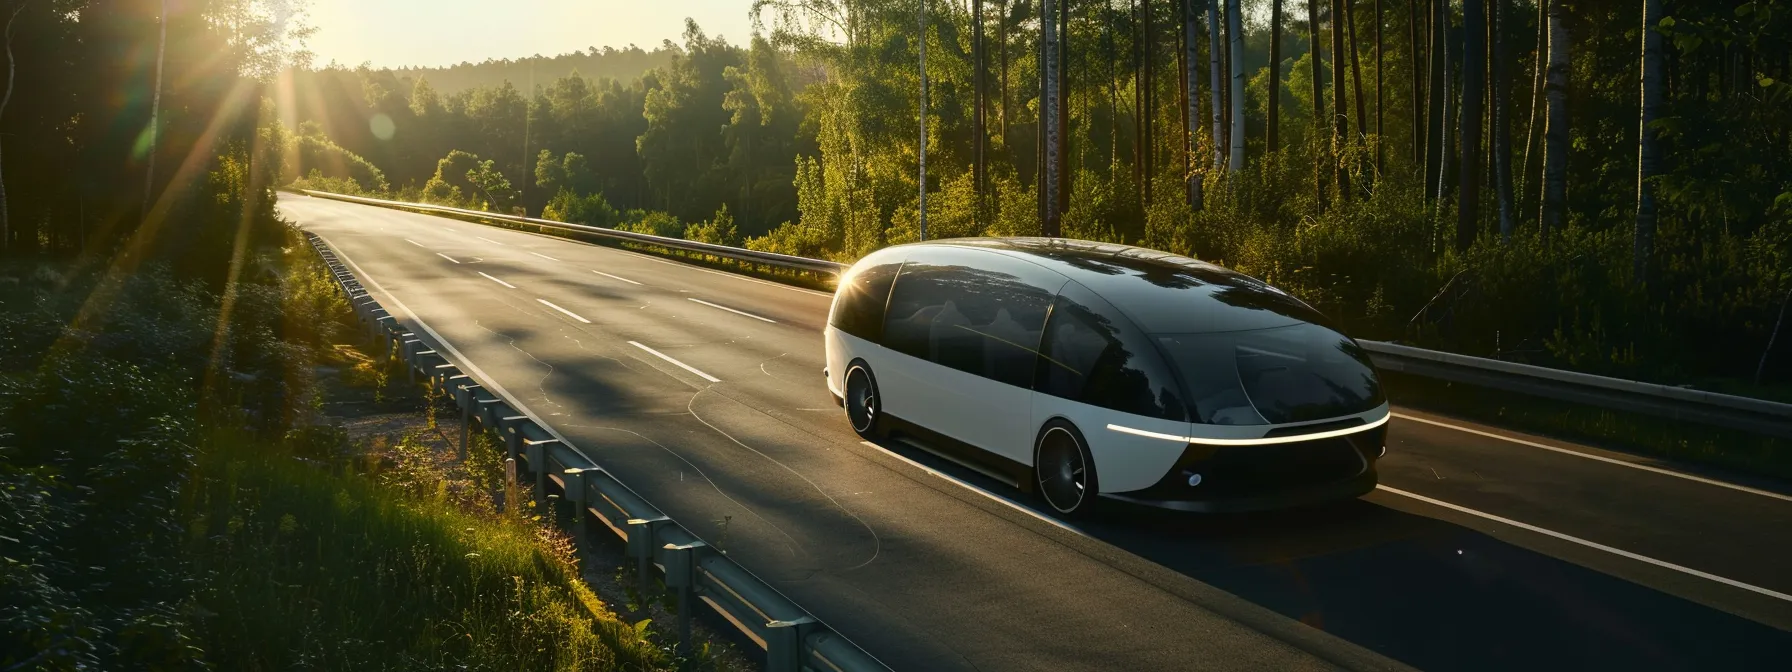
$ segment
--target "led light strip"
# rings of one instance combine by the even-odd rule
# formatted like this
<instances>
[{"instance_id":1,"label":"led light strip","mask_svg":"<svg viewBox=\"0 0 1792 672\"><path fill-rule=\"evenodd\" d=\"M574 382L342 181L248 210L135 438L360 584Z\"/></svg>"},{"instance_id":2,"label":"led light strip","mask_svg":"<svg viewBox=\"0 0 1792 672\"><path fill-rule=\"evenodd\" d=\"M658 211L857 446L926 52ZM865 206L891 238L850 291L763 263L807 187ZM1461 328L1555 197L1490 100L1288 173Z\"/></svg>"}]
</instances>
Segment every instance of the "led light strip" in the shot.
<instances>
[{"instance_id":1,"label":"led light strip","mask_svg":"<svg viewBox=\"0 0 1792 672\"><path fill-rule=\"evenodd\" d=\"M1122 433L1177 442L1224 446L1268 445L1332 438L1373 429L1387 423L1391 417L1391 413L1364 425L1303 435L1246 439L1219 439L1183 436L1154 432L1112 424L1107 424L1107 429Z\"/></svg>"}]
</instances>

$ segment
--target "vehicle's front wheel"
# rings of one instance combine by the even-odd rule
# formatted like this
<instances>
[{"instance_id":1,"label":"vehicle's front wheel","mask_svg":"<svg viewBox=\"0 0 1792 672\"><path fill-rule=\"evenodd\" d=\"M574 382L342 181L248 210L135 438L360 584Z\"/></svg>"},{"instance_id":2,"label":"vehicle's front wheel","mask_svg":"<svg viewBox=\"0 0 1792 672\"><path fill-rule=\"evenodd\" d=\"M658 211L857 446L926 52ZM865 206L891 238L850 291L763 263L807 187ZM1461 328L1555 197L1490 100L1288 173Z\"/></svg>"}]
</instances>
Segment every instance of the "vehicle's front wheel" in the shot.
<instances>
[{"instance_id":1,"label":"vehicle's front wheel","mask_svg":"<svg viewBox=\"0 0 1792 672\"><path fill-rule=\"evenodd\" d=\"M1093 509L1097 499L1098 485L1096 470L1085 440L1074 425L1061 419L1049 422L1042 429L1036 444L1034 470L1039 492L1052 509L1065 516L1078 516L1086 514Z\"/></svg>"},{"instance_id":2,"label":"vehicle's front wheel","mask_svg":"<svg viewBox=\"0 0 1792 672\"><path fill-rule=\"evenodd\" d=\"M849 422L857 434L866 439L876 439L881 437L880 422L881 402L874 377L863 361L855 361L850 366L846 376L844 405Z\"/></svg>"}]
</instances>

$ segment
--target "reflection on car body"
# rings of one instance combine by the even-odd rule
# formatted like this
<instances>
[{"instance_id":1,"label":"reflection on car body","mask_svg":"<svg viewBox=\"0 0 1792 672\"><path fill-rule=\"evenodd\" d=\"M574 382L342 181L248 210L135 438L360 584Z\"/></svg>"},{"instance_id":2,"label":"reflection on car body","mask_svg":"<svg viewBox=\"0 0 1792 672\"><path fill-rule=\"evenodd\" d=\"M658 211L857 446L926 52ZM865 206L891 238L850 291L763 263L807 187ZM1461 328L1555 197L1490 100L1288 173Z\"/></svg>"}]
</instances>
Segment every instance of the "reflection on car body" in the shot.
<instances>
[{"instance_id":1,"label":"reflection on car body","mask_svg":"<svg viewBox=\"0 0 1792 672\"><path fill-rule=\"evenodd\" d=\"M957 239L892 247L868 255L842 277L825 331L828 385L856 430L865 436L904 433L950 458L1038 493L1060 513L1081 513L1099 496L1197 512L1275 508L1356 497L1374 488L1389 409L1374 370L1361 348L1305 303L1256 279L1194 259L1127 246L1065 239Z\"/></svg>"}]
</instances>

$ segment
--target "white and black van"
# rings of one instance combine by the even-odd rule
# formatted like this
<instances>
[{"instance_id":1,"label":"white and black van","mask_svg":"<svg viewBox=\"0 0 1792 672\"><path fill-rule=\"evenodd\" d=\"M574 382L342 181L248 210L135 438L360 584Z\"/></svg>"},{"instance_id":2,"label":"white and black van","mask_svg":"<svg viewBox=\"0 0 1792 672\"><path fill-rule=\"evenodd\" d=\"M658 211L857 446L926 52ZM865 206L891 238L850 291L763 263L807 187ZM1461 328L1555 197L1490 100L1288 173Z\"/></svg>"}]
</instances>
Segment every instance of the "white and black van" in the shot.
<instances>
[{"instance_id":1,"label":"white and black van","mask_svg":"<svg viewBox=\"0 0 1792 672\"><path fill-rule=\"evenodd\" d=\"M1061 514L1083 513L1100 497L1191 511L1239 511L1289 507L1361 496L1374 488L1390 410L1374 369L1362 348L1304 302L1253 278L1195 259L1129 246L1050 238L952 240L890 247L864 257L841 278L825 332L828 386L857 433L871 439L898 432L949 459L1038 494Z\"/></svg>"}]
</instances>

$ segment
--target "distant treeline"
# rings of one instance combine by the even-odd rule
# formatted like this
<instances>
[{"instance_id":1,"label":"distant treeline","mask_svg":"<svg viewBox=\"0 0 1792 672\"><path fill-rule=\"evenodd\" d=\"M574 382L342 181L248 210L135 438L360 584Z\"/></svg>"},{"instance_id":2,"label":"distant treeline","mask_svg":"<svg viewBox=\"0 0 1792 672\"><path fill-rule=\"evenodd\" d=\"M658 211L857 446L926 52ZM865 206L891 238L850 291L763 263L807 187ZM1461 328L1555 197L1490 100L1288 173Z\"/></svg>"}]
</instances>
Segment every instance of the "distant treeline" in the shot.
<instances>
[{"instance_id":1,"label":"distant treeline","mask_svg":"<svg viewBox=\"0 0 1792 672\"><path fill-rule=\"evenodd\" d=\"M476 64L467 62L445 67L405 67L388 69L398 80L410 82L426 78L443 96L475 88L496 87L508 81L525 89L531 80L544 84L569 75L576 71L587 77L628 81L639 78L650 70L667 66L681 50L677 44L667 41L649 51L633 45L620 49L609 47L592 47L584 51L551 56L536 56L514 59L490 59Z\"/></svg>"}]
</instances>

